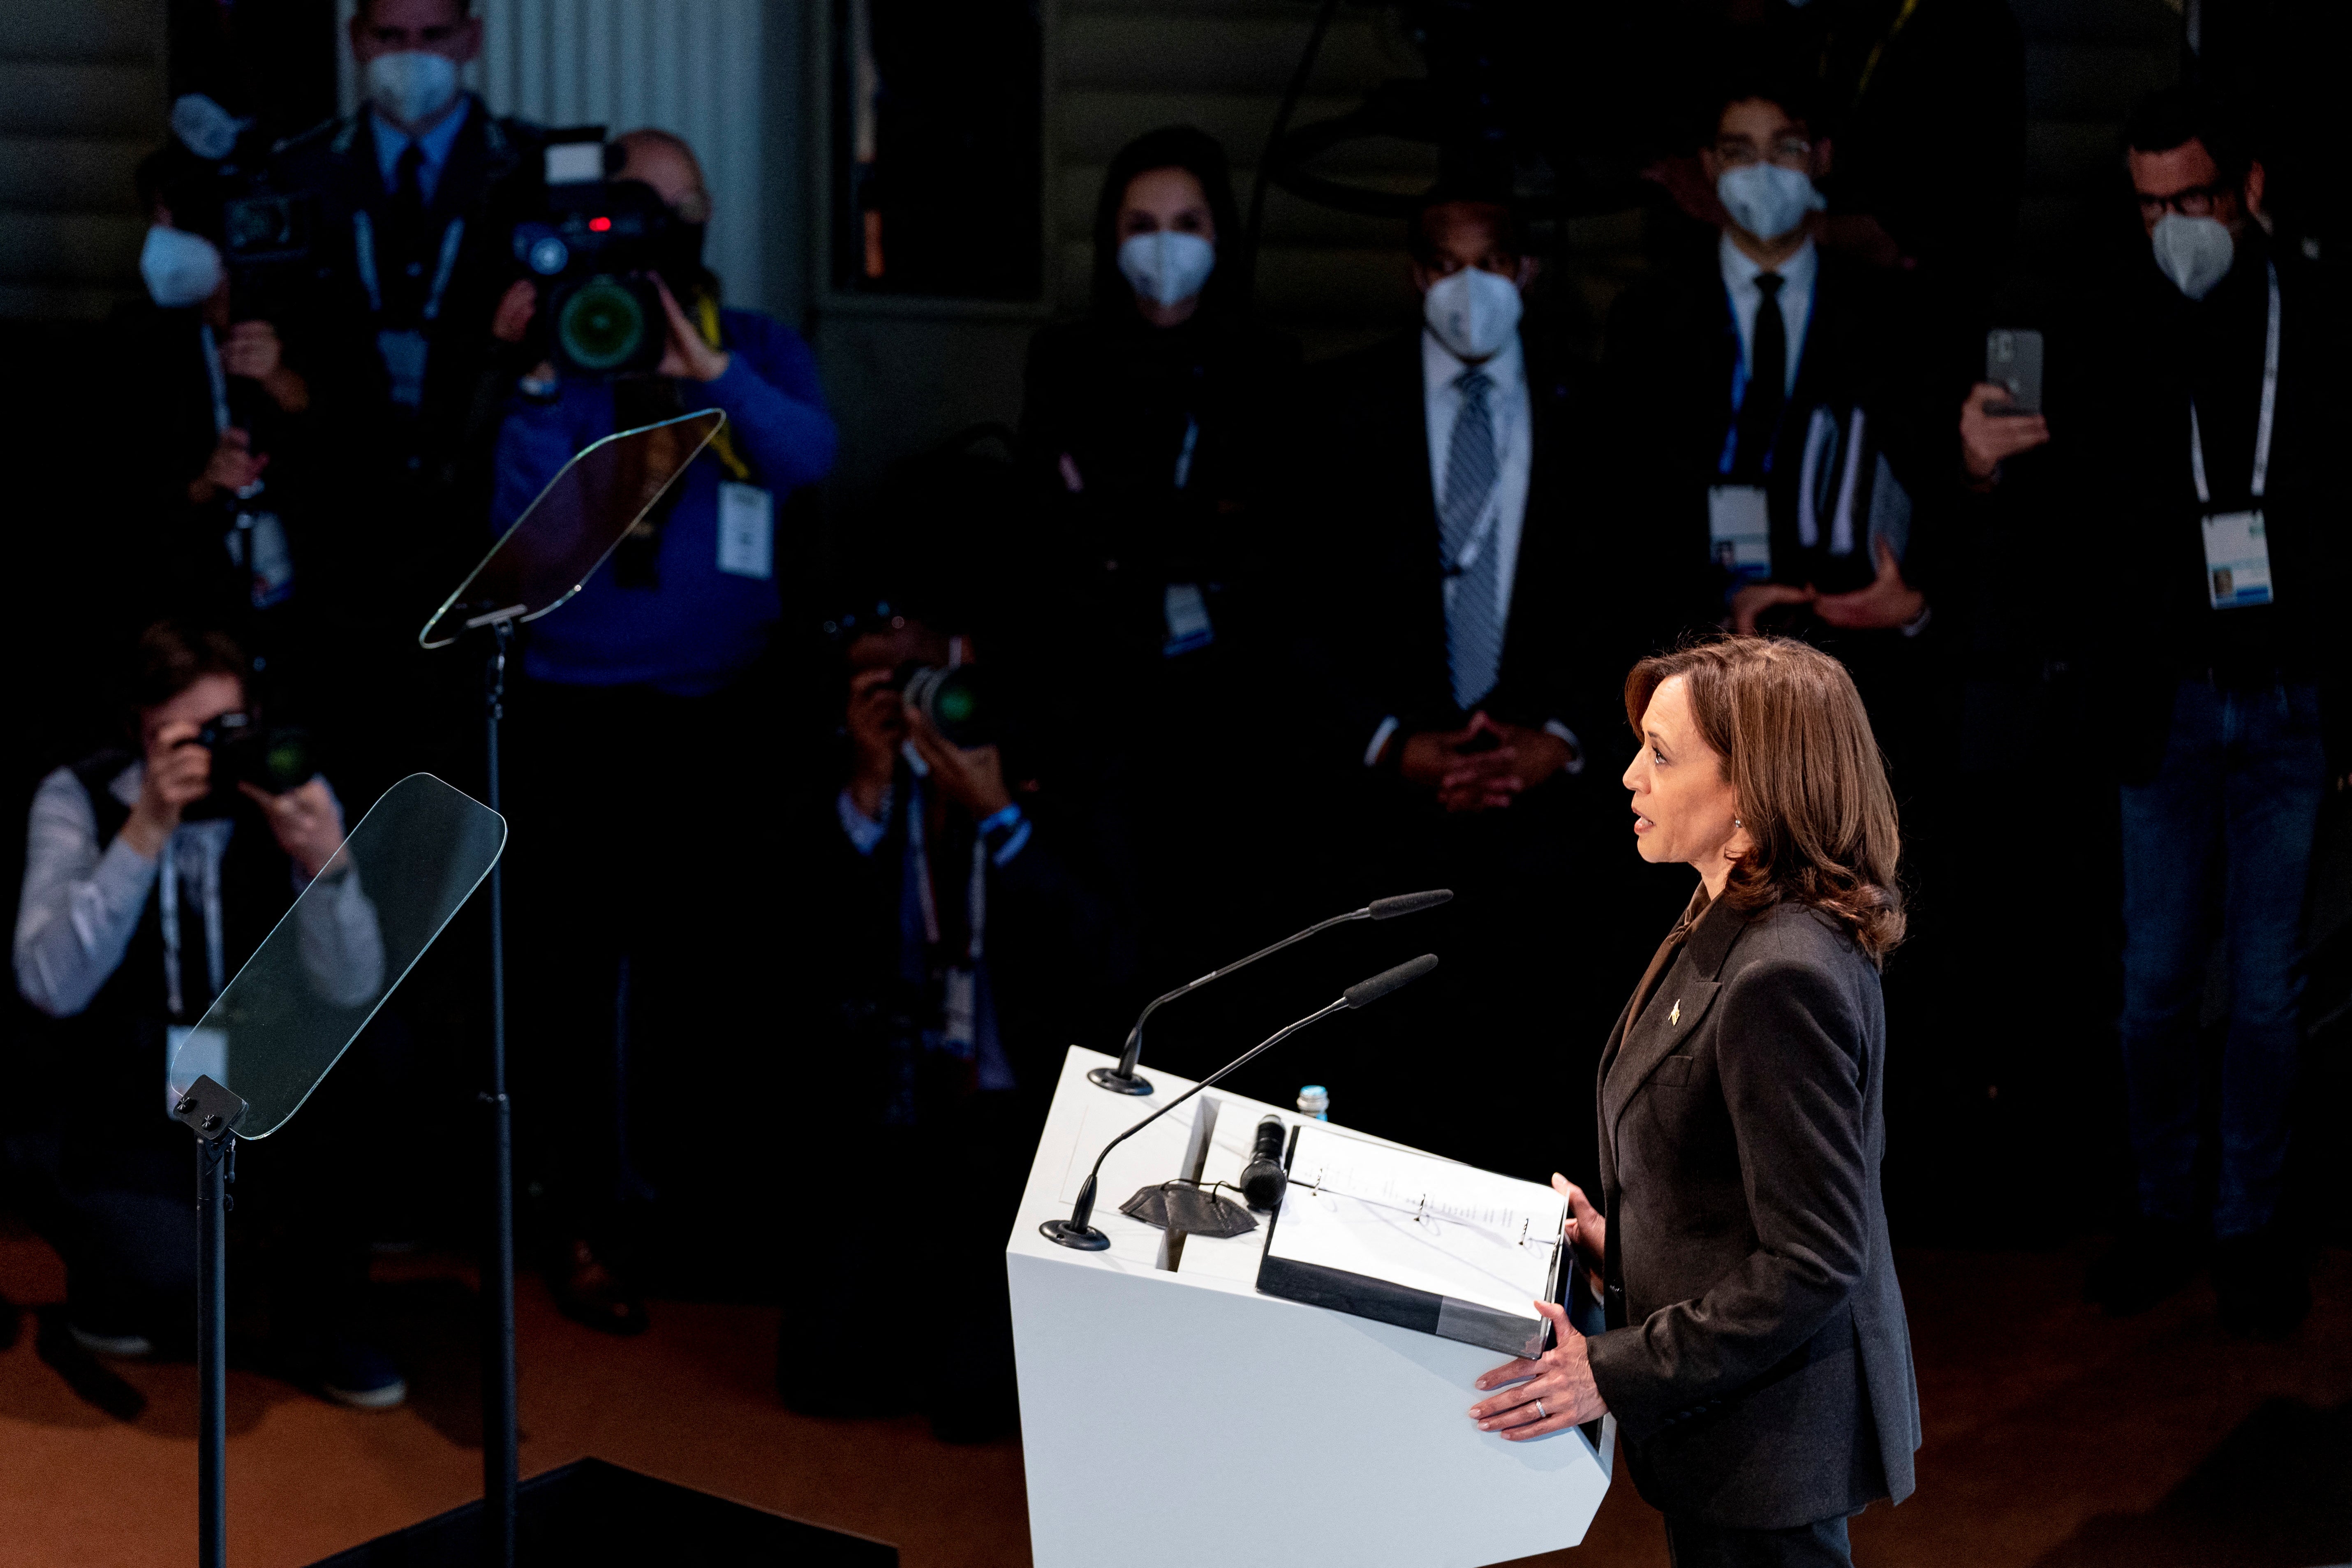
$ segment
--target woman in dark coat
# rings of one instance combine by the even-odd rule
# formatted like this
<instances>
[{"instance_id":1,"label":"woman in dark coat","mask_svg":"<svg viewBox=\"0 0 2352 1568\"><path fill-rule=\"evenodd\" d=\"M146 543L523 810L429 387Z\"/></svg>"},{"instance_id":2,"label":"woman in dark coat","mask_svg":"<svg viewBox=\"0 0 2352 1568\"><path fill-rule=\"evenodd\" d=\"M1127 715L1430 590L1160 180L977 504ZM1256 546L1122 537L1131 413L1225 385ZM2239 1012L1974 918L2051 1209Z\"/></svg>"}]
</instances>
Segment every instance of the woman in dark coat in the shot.
<instances>
[{"instance_id":1,"label":"woman in dark coat","mask_svg":"<svg viewBox=\"0 0 2352 1568\"><path fill-rule=\"evenodd\" d=\"M1286 458L1281 433L1297 426L1285 398L1300 357L1295 342L1248 319L1239 216L1222 148L1203 132L1177 126L1139 137L1112 160L1097 206L1091 303L1084 318L1041 330L1031 345L1021 429L1023 459L1036 508L1024 573L1035 613L1020 617L1038 633L1028 650L1096 742L1109 747L1137 784L1139 819L1154 826L1142 888L1158 929L1146 934L1155 972L1233 955L1251 943L1227 922L1203 921L1221 869L1249 864L1254 827L1245 775L1259 742L1258 716L1276 686L1262 643L1273 477Z\"/></svg>"},{"instance_id":2,"label":"woman in dark coat","mask_svg":"<svg viewBox=\"0 0 2352 1568\"><path fill-rule=\"evenodd\" d=\"M1701 885L1637 986L1602 1055L1598 1089L1602 1204L1556 1175L1571 1208L1567 1235L1604 1302L1606 1331L1585 1339L1549 1304L1560 1343L1539 1361L1496 1367L1478 1386L1512 1385L1471 1410L1481 1428L1518 1441L1614 1415L1641 1494L1664 1512L1676 1566L1848 1563L1847 1519L1873 1500L1907 1496L1920 1430L1909 1343L1883 1204L1885 1026L1879 965L1902 935L1895 814L1879 753L1850 677L1831 657L1795 641L1740 636L1644 660L1627 681L1627 710L1643 747L1626 773L1642 858L1694 867Z\"/></svg>"}]
</instances>

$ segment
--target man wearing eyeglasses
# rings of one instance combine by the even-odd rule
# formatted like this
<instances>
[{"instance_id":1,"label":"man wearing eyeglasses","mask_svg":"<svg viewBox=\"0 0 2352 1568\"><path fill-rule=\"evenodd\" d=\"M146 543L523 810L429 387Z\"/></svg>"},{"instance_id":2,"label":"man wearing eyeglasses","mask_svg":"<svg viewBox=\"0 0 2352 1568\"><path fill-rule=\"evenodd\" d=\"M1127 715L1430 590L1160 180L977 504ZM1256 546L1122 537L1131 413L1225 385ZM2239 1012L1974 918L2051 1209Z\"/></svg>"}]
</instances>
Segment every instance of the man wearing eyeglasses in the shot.
<instances>
[{"instance_id":1,"label":"man wearing eyeglasses","mask_svg":"<svg viewBox=\"0 0 2352 1568\"><path fill-rule=\"evenodd\" d=\"M1910 662L1913 641L1929 622L1927 599L1915 584L1910 496L1895 474L1913 469L1896 379L1899 280L1821 249L1817 238L1833 154L1799 87L1762 77L1731 81L1720 90L1699 160L1726 215L1715 247L1628 289L1612 316L1604 357L1622 433L1614 444L1629 528L1619 542L1633 558L1625 580L1659 585L1640 614L1639 641L1654 646L1705 626L1781 631L1816 640L1855 666L1867 695Z\"/></svg>"},{"instance_id":2,"label":"man wearing eyeglasses","mask_svg":"<svg viewBox=\"0 0 2352 1568\"><path fill-rule=\"evenodd\" d=\"M2120 784L2126 940L2121 1036L2137 1178L2137 1223L2092 1272L2088 1293L2118 1316L2144 1310L2184 1285L2209 1250L2225 1327L2259 1339L2290 1333L2309 1306L2302 1246L2279 1222L2299 1036L2301 917L2319 805L2331 780L2344 779L2347 658L2340 620L2347 570L2340 368L2318 352L2324 299L2304 258L2271 243L2263 216L2265 173L2204 100L2176 89L2146 100L2126 127L2126 159L2145 240L2089 280L2075 332L2052 335L2045 417L2004 414L2000 390L1979 384L1964 405L1959 428L1970 482L2055 535L2074 531L2087 565L2064 597L2095 592L2100 617L2090 653ZM2209 1206L2197 1174L2203 1080L2200 1015L2216 935L2228 960L2229 1014L2220 1084L2218 1188Z\"/></svg>"}]
</instances>

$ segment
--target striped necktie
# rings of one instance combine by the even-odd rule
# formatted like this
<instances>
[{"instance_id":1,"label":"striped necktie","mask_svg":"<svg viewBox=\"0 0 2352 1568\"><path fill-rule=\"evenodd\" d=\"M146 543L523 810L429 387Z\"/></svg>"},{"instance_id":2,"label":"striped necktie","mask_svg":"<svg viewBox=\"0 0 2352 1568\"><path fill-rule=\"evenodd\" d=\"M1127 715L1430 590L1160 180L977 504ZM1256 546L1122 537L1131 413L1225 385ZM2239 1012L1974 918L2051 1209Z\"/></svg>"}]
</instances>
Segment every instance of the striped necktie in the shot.
<instances>
[{"instance_id":1,"label":"striped necktie","mask_svg":"<svg viewBox=\"0 0 2352 1568\"><path fill-rule=\"evenodd\" d=\"M1454 380L1462 400L1449 440L1440 514L1444 569L1452 584L1446 609L1447 656L1454 696L1458 707L1467 711L1494 688L1499 665L1502 637L1498 557L1488 516L1499 469L1489 400L1494 383L1483 370L1473 367Z\"/></svg>"}]
</instances>

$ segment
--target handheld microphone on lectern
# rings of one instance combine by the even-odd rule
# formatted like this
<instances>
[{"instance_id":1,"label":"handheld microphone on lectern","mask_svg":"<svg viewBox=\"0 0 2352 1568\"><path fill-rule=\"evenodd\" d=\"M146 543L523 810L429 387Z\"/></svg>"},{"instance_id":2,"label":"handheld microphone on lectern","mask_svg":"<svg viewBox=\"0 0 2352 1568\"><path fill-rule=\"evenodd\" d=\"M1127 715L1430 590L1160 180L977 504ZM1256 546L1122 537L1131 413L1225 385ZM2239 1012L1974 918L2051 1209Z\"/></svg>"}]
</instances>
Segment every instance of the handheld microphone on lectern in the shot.
<instances>
[{"instance_id":1,"label":"handheld microphone on lectern","mask_svg":"<svg viewBox=\"0 0 2352 1568\"><path fill-rule=\"evenodd\" d=\"M1243 1169L1238 1184L1249 1208L1269 1212L1278 1207L1286 1188L1286 1173L1280 1163L1288 1130L1279 1116L1270 1113L1262 1119L1255 1132L1253 1156Z\"/></svg>"},{"instance_id":2,"label":"handheld microphone on lectern","mask_svg":"<svg viewBox=\"0 0 2352 1568\"><path fill-rule=\"evenodd\" d=\"M1160 1006L1218 980L1278 951L1337 925L1362 920L1383 921L1447 903L1454 896L1450 889L1433 889L1376 900L1365 906L1326 920L1160 995L1148 1005L1130 1029L1118 1067L1092 1068L1087 1077L1097 1086L1115 1092L1139 1096L1151 1093L1151 1084L1137 1073L1144 1024Z\"/></svg>"},{"instance_id":3,"label":"handheld microphone on lectern","mask_svg":"<svg viewBox=\"0 0 2352 1568\"><path fill-rule=\"evenodd\" d=\"M1083 1250L1107 1250L1109 1237L1089 1226L1101 1166L1111 1149L1296 1032L1339 1011L1363 1007L1434 970L1439 962L1435 954L1424 954L1351 986L1338 999L1309 1015L1288 1025L1110 1141L1098 1154L1080 1191L1069 1218L1045 1221L1040 1226L1041 1233L1061 1245Z\"/></svg>"}]
</instances>

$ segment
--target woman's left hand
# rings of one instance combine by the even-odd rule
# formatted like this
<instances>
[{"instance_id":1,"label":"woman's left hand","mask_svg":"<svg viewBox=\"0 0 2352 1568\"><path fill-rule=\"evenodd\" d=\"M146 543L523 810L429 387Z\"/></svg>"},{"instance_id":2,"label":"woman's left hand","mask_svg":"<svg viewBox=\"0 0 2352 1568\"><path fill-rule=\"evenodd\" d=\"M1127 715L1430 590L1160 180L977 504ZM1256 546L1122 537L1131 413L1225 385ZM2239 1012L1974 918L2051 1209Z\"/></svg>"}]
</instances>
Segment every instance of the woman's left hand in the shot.
<instances>
[{"instance_id":1,"label":"woman's left hand","mask_svg":"<svg viewBox=\"0 0 2352 1568\"><path fill-rule=\"evenodd\" d=\"M1607 1411L1591 1374L1585 1339L1572 1327L1562 1306L1538 1300L1534 1307L1553 1323L1559 1343L1536 1361L1516 1359L1482 1375L1475 1385L1481 1390L1514 1384L1471 1407L1469 1414L1482 1431L1498 1431L1506 1439L1517 1441L1546 1436L1597 1419Z\"/></svg>"}]
</instances>

